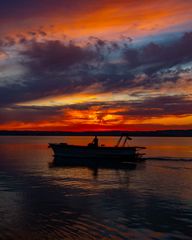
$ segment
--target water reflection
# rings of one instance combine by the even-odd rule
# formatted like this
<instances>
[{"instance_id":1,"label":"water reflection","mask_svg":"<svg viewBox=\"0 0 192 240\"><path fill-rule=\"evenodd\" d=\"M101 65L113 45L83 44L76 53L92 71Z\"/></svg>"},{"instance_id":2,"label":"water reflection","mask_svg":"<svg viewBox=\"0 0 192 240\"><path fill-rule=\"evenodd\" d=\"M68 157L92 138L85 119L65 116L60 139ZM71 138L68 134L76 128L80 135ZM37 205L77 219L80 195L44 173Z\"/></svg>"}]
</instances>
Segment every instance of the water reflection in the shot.
<instances>
[{"instance_id":1,"label":"water reflection","mask_svg":"<svg viewBox=\"0 0 192 240\"><path fill-rule=\"evenodd\" d=\"M4 202L3 210L12 209L12 213L6 216L7 222L1 221L1 239L104 239L127 239L131 238L140 239L149 238L164 239L168 237L172 239L174 236L181 239L189 239L191 231L191 213L186 204L181 202L176 199L172 200L171 198L163 196L161 193L150 191L148 193L140 191L132 186L134 179L130 172L115 174L115 172L107 170L103 170L98 181L90 177L90 172L86 169L68 169L64 170L60 169L46 177L25 175L21 181L20 176L7 176L10 181L5 180L10 192L16 192L15 197L9 196L14 202ZM9 236L5 236L5 232L9 232ZM85 174L85 178L81 175Z\"/></svg>"},{"instance_id":2,"label":"water reflection","mask_svg":"<svg viewBox=\"0 0 192 240\"><path fill-rule=\"evenodd\" d=\"M0 151L1 155L0 168L0 239L5 240L35 240L44 239L48 240L75 239L94 239L92 240L103 239L123 240L132 239L192 239L192 234L191 230L192 224L192 162L148 161L143 165L139 165L136 169L131 171L108 169L98 169L97 176L95 177L92 169L84 167L61 167L55 166L49 167L47 162L52 162L52 156L47 148L47 144L43 144L38 140L36 144L34 138L31 145L29 140L22 145L20 140L20 147L15 143L0 144Z\"/></svg>"},{"instance_id":3,"label":"water reflection","mask_svg":"<svg viewBox=\"0 0 192 240\"><path fill-rule=\"evenodd\" d=\"M106 161L103 163L102 159L96 161L96 162L90 159L85 161L81 160L77 160L70 157L71 158L67 158L65 157L64 159L58 158L55 157L52 162L49 163L49 167L52 168L67 168L65 169L74 168L79 168L84 167L90 169L94 177L97 177L99 173L99 170L104 169L112 169L117 171L122 170L127 171L134 170L137 168L138 164L133 162L132 163L130 162L125 163L114 161L116 162L110 162L110 160L109 160L106 165ZM100 162L98 165L98 161Z\"/></svg>"}]
</instances>

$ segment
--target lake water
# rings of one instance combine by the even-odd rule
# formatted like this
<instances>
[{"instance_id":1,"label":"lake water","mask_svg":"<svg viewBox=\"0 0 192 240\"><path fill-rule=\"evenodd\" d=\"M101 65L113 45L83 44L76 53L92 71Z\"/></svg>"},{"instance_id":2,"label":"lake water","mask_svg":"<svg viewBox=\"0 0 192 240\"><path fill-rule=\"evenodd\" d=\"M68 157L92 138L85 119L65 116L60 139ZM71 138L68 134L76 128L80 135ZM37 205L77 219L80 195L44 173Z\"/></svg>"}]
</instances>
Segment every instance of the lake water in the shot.
<instances>
[{"instance_id":1,"label":"lake water","mask_svg":"<svg viewBox=\"0 0 192 240\"><path fill-rule=\"evenodd\" d=\"M157 239L192 239L192 138L155 138L137 137L133 138L131 145L146 146L146 158L150 158L144 164L140 164L135 170L98 170L97 175L90 169L84 168L72 168L52 167L51 163L53 159L51 150L47 148L49 142L65 142L84 145L91 141L92 137L0 137L0 240L94 240ZM116 144L117 138L103 137L99 139L101 144L112 145Z\"/></svg>"}]
</instances>

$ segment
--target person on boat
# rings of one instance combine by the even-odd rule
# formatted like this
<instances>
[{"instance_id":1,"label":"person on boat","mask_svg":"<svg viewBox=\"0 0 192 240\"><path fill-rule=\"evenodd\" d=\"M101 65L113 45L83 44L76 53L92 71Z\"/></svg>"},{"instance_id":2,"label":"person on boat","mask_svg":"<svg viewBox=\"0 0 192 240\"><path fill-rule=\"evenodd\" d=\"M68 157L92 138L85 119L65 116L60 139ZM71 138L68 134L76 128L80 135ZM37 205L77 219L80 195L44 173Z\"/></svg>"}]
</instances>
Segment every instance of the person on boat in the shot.
<instances>
[{"instance_id":1,"label":"person on boat","mask_svg":"<svg viewBox=\"0 0 192 240\"><path fill-rule=\"evenodd\" d=\"M92 142L92 146L97 147L99 146L99 141L97 137L98 136L95 136Z\"/></svg>"}]
</instances>

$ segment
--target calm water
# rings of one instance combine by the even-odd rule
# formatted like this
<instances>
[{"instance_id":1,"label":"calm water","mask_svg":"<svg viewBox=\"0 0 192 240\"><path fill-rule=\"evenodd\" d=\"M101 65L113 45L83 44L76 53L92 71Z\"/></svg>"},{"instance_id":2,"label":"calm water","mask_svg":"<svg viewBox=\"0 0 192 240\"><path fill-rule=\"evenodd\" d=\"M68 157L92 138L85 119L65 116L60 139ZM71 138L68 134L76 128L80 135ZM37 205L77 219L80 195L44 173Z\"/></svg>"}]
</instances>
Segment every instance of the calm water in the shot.
<instances>
[{"instance_id":1,"label":"calm water","mask_svg":"<svg viewBox=\"0 0 192 240\"><path fill-rule=\"evenodd\" d=\"M105 240L110 239L114 240L129 239L192 239L192 138L134 138L131 145L147 146L146 155L151 159L140 165L136 170L129 171L99 170L96 176L91 169L81 168L67 168L51 167L52 155L51 150L47 148L47 142L61 142L66 141L70 143L86 144L92 139L88 137L0 137L0 240L80 240ZM115 145L116 139L104 137L100 139L102 144Z\"/></svg>"}]
</instances>

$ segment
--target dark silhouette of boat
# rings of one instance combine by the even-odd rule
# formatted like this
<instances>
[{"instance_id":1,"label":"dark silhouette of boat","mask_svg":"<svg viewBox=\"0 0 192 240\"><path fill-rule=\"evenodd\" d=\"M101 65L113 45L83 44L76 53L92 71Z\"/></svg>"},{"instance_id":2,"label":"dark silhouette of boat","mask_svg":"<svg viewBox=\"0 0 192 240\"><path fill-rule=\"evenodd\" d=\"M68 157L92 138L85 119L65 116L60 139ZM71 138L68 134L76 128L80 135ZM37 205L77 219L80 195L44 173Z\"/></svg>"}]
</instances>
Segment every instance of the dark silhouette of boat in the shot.
<instances>
[{"instance_id":1,"label":"dark silhouette of boat","mask_svg":"<svg viewBox=\"0 0 192 240\"><path fill-rule=\"evenodd\" d=\"M61 163L62 165L71 166L85 166L95 168L93 167L98 167L109 168L107 167L119 168L134 167L139 162L143 161L145 160L141 157L145 154L140 153L139 150L145 147L131 146L126 146L127 142L132 139L126 135L122 135L119 140L116 146L114 147L99 146L97 137L94 138L93 142L88 144L87 146L71 145L64 143L49 143L49 147L53 150L54 154L54 160L57 164Z\"/></svg>"}]
</instances>

